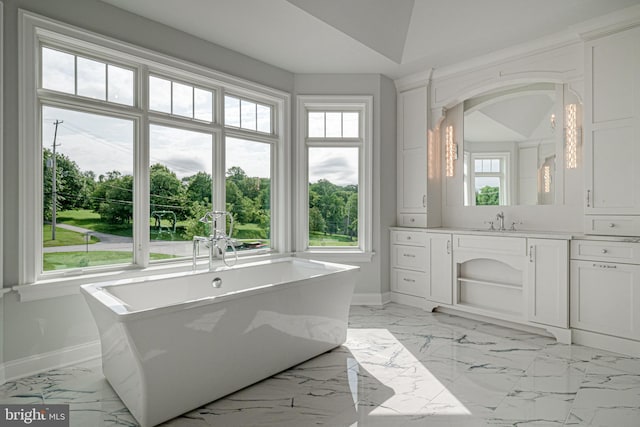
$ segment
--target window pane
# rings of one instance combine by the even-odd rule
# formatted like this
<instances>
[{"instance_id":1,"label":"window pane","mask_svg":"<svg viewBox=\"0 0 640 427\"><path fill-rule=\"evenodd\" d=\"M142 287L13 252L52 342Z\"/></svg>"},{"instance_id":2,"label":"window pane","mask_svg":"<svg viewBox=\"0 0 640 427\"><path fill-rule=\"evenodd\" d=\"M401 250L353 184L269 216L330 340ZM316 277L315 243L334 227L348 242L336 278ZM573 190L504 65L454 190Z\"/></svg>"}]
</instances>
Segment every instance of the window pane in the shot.
<instances>
[{"instance_id":1,"label":"window pane","mask_svg":"<svg viewBox=\"0 0 640 427\"><path fill-rule=\"evenodd\" d=\"M256 104L252 102L241 100L241 128L251 130L256 130Z\"/></svg>"},{"instance_id":2,"label":"window pane","mask_svg":"<svg viewBox=\"0 0 640 427\"><path fill-rule=\"evenodd\" d=\"M345 138L355 138L359 137L359 112L344 112L342 117L343 121L343 132L342 136Z\"/></svg>"},{"instance_id":3,"label":"window pane","mask_svg":"<svg viewBox=\"0 0 640 427\"><path fill-rule=\"evenodd\" d=\"M314 137L323 138L325 135L325 121L325 112L308 112L308 137Z\"/></svg>"},{"instance_id":4,"label":"window pane","mask_svg":"<svg viewBox=\"0 0 640 427\"><path fill-rule=\"evenodd\" d=\"M193 118L193 87L179 83L173 82L173 114L190 118Z\"/></svg>"},{"instance_id":5,"label":"window pane","mask_svg":"<svg viewBox=\"0 0 640 427\"><path fill-rule=\"evenodd\" d=\"M48 48L42 48L42 87L48 89L54 90L67 93L75 94L75 56Z\"/></svg>"},{"instance_id":6,"label":"window pane","mask_svg":"<svg viewBox=\"0 0 640 427\"><path fill-rule=\"evenodd\" d=\"M257 104L257 131L268 133L271 133L271 107L263 105Z\"/></svg>"},{"instance_id":7,"label":"window pane","mask_svg":"<svg viewBox=\"0 0 640 427\"><path fill-rule=\"evenodd\" d=\"M103 100L106 100L106 64L96 61L80 57L77 57L77 95Z\"/></svg>"},{"instance_id":8,"label":"window pane","mask_svg":"<svg viewBox=\"0 0 640 427\"><path fill-rule=\"evenodd\" d=\"M240 127L240 101L238 98L227 96L225 96L225 125L230 126L236 127Z\"/></svg>"},{"instance_id":9,"label":"window pane","mask_svg":"<svg viewBox=\"0 0 640 427\"><path fill-rule=\"evenodd\" d=\"M337 148L333 147L308 147L309 167L309 247L326 246L358 246L358 191L359 149L354 147Z\"/></svg>"},{"instance_id":10,"label":"window pane","mask_svg":"<svg viewBox=\"0 0 640 427\"><path fill-rule=\"evenodd\" d=\"M171 81L163 79L151 76L149 78L149 108L155 111L167 113L171 113Z\"/></svg>"},{"instance_id":11,"label":"window pane","mask_svg":"<svg viewBox=\"0 0 640 427\"><path fill-rule=\"evenodd\" d=\"M501 169L500 164L500 160L498 159L491 159L491 172L500 172Z\"/></svg>"},{"instance_id":12,"label":"window pane","mask_svg":"<svg viewBox=\"0 0 640 427\"><path fill-rule=\"evenodd\" d=\"M225 147L226 157L225 162L227 170L226 175L226 210L232 212L235 223L232 237L236 243L239 250L253 249L270 246L270 217L271 173L271 144L235 138L227 138Z\"/></svg>"},{"instance_id":13,"label":"window pane","mask_svg":"<svg viewBox=\"0 0 640 427\"><path fill-rule=\"evenodd\" d=\"M133 247L132 238L133 214L133 165L134 127L133 121L45 106L42 110L43 184L43 271L128 263L132 262ZM58 127L54 146L55 120L63 121Z\"/></svg>"},{"instance_id":14,"label":"window pane","mask_svg":"<svg viewBox=\"0 0 640 427\"><path fill-rule=\"evenodd\" d=\"M342 137L342 122L341 124L342 117L342 113L338 112L326 112L326 138L338 138Z\"/></svg>"},{"instance_id":15,"label":"window pane","mask_svg":"<svg viewBox=\"0 0 640 427\"><path fill-rule=\"evenodd\" d=\"M213 95L211 91L194 88L194 118L205 121L209 122L213 122Z\"/></svg>"},{"instance_id":16,"label":"window pane","mask_svg":"<svg viewBox=\"0 0 640 427\"><path fill-rule=\"evenodd\" d=\"M205 229L205 225L198 221L206 212L212 209L212 163L213 143L212 136L208 134L155 125L150 125L150 249L156 259L192 256L192 239L194 235L208 235L209 231Z\"/></svg>"},{"instance_id":17,"label":"window pane","mask_svg":"<svg viewBox=\"0 0 640 427\"><path fill-rule=\"evenodd\" d=\"M108 65L108 101L125 105L134 106L134 71L112 65Z\"/></svg>"},{"instance_id":18,"label":"window pane","mask_svg":"<svg viewBox=\"0 0 640 427\"><path fill-rule=\"evenodd\" d=\"M482 160L480 159L475 159L474 162L474 171L477 172L482 172Z\"/></svg>"},{"instance_id":19,"label":"window pane","mask_svg":"<svg viewBox=\"0 0 640 427\"><path fill-rule=\"evenodd\" d=\"M496 177L477 177L475 180L475 189L476 205L499 205L500 195L500 178Z\"/></svg>"}]
</instances>

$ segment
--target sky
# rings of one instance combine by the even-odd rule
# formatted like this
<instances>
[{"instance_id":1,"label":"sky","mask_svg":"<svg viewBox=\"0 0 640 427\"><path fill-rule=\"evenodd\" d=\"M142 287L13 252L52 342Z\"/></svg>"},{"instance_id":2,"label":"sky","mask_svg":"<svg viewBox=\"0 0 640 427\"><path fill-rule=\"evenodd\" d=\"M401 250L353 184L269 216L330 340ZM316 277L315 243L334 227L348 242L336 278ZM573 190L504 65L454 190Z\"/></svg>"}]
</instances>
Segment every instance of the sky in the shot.
<instances>
[{"instance_id":1,"label":"sky","mask_svg":"<svg viewBox=\"0 0 640 427\"><path fill-rule=\"evenodd\" d=\"M111 171L133 174L135 125L132 120L109 117L66 109L44 106L42 117L42 146L52 150L55 130L54 122L60 119L56 140L56 151L65 155L77 163L81 171L93 171L97 177ZM131 70L43 47L43 66L42 81L45 88L126 105L134 105L134 74ZM214 162L212 136L204 133L151 124L149 129L150 163L163 163L181 179L201 171L211 174ZM156 96L152 95L151 104L159 111L171 112L171 94L173 94L173 113L207 121L213 117L213 93L204 89L151 77L151 90L157 88ZM337 185L358 185L358 148L309 147L309 182L326 179ZM271 155L270 144L227 137L226 146L226 168L239 165L249 177L271 177L269 159ZM271 133L271 107L239 98L227 97L225 101L225 114L229 125ZM336 124L346 138L357 132L357 113L327 113L325 124L326 136L335 136Z\"/></svg>"}]
</instances>

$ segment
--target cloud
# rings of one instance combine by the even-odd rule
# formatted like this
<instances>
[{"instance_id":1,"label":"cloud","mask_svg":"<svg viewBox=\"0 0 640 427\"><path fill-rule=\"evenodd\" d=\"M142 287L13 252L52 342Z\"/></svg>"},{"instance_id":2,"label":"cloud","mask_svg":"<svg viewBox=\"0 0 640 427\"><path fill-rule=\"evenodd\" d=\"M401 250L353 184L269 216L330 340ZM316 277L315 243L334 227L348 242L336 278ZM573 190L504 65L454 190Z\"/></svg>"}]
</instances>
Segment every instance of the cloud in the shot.
<instances>
[{"instance_id":1,"label":"cloud","mask_svg":"<svg viewBox=\"0 0 640 427\"><path fill-rule=\"evenodd\" d=\"M358 184L358 148L352 147L310 147L308 152L309 164L309 182L314 183L321 179L325 179L337 185L341 186Z\"/></svg>"}]
</instances>

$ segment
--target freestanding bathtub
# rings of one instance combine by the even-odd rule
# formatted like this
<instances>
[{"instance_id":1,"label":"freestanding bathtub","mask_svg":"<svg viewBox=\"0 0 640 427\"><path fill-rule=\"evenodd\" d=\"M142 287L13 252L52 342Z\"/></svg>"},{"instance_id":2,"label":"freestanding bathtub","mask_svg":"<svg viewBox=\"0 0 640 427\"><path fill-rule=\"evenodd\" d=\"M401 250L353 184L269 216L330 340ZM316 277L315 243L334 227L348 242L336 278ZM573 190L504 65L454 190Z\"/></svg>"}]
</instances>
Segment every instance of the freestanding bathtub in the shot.
<instances>
[{"instance_id":1,"label":"freestanding bathtub","mask_svg":"<svg viewBox=\"0 0 640 427\"><path fill-rule=\"evenodd\" d=\"M295 258L282 258L197 273L184 273L88 284L81 287L99 329L102 351L102 363L104 375L135 418L144 427L153 426L261 380L338 346L345 342L349 309L357 267Z\"/></svg>"}]
</instances>

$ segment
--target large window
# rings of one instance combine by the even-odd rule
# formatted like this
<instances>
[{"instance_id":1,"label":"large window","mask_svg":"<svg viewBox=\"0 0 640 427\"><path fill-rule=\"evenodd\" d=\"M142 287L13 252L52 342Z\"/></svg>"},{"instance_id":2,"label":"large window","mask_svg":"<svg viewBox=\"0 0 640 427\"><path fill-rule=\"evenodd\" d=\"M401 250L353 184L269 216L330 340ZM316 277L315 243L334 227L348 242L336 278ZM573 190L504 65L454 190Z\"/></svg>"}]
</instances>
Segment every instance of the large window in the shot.
<instances>
[{"instance_id":1,"label":"large window","mask_svg":"<svg viewBox=\"0 0 640 427\"><path fill-rule=\"evenodd\" d=\"M286 234L274 216L287 210L281 207L288 180L283 164L287 94L222 76L212 71L168 58L21 12L24 25L21 42L26 51L22 62L22 98L20 211L26 213L21 228L21 283L31 283L47 278L124 267L142 267L155 263L179 260L192 257L192 237L212 232L200 220L208 210L227 210L234 216L234 243L241 250L287 250Z\"/></svg>"},{"instance_id":2,"label":"large window","mask_svg":"<svg viewBox=\"0 0 640 427\"><path fill-rule=\"evenodd\" d=\"M301 96L299 102L299 118L300 164L299 182L304 183L300 188L299 197L298 245L304 250L323 252L369 252L371 247L370 213L371 193L371 138L370 121L371 97L349 97L345 98Z\"/></svg>"}]
</instances>

